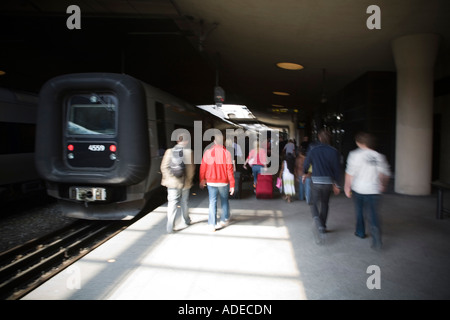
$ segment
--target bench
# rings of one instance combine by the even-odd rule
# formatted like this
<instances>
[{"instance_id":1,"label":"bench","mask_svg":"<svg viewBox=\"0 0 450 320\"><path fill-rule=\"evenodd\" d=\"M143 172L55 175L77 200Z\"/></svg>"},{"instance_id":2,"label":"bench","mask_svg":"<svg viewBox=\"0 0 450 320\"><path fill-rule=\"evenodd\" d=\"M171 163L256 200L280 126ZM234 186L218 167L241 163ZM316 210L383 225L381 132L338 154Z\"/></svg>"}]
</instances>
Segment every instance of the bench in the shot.
<instances>
[{"instance_id":1,"label":"bench","mask_svg":"<svg viewBox=\"0 0 450 320\"><path fill-rule=\"evenodd\" d=\"M437 205L436 218L439 219L443 219L444 217L444 213L450 213L450 210L444 208L443 199L443 194L445 190L450 190L450 184L445 183L440 181L434 181L431 183L433 187L436 187L438 191L437 200Z\"/></svg>"}]
</instances>

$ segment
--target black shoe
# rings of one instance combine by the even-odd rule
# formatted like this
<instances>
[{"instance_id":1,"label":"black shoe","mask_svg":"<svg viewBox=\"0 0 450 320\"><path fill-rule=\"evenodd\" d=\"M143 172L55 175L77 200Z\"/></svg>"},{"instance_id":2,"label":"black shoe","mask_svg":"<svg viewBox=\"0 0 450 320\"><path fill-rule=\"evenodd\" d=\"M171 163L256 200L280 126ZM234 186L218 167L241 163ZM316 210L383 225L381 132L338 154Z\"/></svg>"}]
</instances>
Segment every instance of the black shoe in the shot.
<instances>
[{"instance_id":1,"label":"black shoe","mask_svg":"<svg viewBox=\"0 0 450 320\"><path fill-rule=\"evenodd\" d=\"M327 237L326 232L327 232L325 228L321 229L319 231L320 244L323 245L326 243Z\"/></svg>"},{"instance_id":2,"label":"black shoe","mask_svg":"<svg viewBox=\"0 0 450 320\"><path fill-rule=\"evenodd\" d=\"M366 235L362 235L362 236L358 234L355 232L354 235L362 239L366 238Z\"/></svg>"},{"instance_id":3,"label":"black shoe","mask_svg":"<svg viewBox=\"0 0 450 320\"><path fill-rule=\"evenodd\" d=\"M382 247L382 244L372 244L371 246L371 250L372 249L375 251L381 251Z\"/></svg>"},{"instance_id":4,"label":"black shoe","mask_svg":"<svg viewBox=\"0 0 450 320\"><path fill-rule=\"evenodd\" d=\"M314 223L312 227L312 230L314 237L315 242L317 245L321 245L325 244L326 240L326 236L325 229L321 228L320 230L318 229L315 223Z\"/></svg>"}]
</instances>

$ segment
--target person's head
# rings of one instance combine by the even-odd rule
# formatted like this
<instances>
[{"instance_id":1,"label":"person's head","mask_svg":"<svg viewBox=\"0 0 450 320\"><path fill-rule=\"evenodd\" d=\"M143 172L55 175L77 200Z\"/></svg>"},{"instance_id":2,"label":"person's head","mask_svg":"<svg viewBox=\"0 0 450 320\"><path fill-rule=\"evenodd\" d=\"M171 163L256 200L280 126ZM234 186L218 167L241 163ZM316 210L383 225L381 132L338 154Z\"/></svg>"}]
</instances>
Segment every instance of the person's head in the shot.
<instances>
[{"instance_id":1,"label":"person's head","mask_svg":"<svg viewBox=\"0 0 450 320\"><path fill-rule=\"evenodd\" d=\"M318 133L318 138L321 143L326 144L331 144L331 135L329 131L325 129L321 129Z\"/></svg>"},{"instance_id":2,"label":"person's head","mask_svg":"<svg viewBox=\"0 0 450 320\"><path fill-rule=\"evenodd\" d=\"M177 143L178 144L184 147L188 145L190 141L190 135L185 133L182 133L178 136Z\"/></svg>"},{"instance_id":3,"label":"person's head","mask_svg":"<svg viewBox=\"0 0 450 320\"><path fill-rule=\"evenodd\" d=\"M222 133L216 133L218 134L214 134L214 143L218 145L222 145L223 147L223 137Z\"/></svg>"},{"instance_id":4,"label":"person's head","mask_svg":"<svg viewBox=\"0 0 450 320\"><path fill-rule=\"evenodd\" d=\"M358 147L363 148L375 149L376 145L375 137L371 134L364 132L360 131L362 132L358 132L355 136L355 141L358 146Z\"/></svg>"},{"instance_id":5,"label":"person's head","mask_svg":"<svg viewBox=\"0 0 450 320\"><path fill-rule=\"evenodd\" d=\"M233 140L229 139L226 139L225 141L225 145L227 148L228 149L232 149L233 147Z\"/></svg>"}]
</instances>

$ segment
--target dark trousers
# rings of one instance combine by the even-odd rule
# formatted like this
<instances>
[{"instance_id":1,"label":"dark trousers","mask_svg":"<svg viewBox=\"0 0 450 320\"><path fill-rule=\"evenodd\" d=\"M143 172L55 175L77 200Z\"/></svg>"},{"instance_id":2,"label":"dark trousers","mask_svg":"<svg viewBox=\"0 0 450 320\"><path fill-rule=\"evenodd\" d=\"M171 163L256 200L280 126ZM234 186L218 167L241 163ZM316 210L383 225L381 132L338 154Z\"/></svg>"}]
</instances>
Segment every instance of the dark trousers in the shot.
<instances>
[{"instance_id":1,"label":"dark trousers","mask_svg":"<svg viewBox=\"0 0 450 320\"><path fill-rule=\"evenodd\" d=\"M329 206L329 201L332 190L332 184L319 184L311 183L311 212L317 228L321 232L325 232Z\"/></svg>"},{"instance_id":2,"label":"dark trousers","mask_svg":"<svg viewBox=\"0 0 450 320\"><path fill-rule=\"evenodd\" d=\"M365 237L365 232L364 211L366 207L368 210L368 215L370 226L370 230L372 237L372 246L377 247L381 247L382 243L381 238L381 226L380 219L378 213L378 206L380 199L380 195L376 194L360 194L352 190L355 203L356 219L356 234L361 237Z\"/></svg>"}]
</instances>

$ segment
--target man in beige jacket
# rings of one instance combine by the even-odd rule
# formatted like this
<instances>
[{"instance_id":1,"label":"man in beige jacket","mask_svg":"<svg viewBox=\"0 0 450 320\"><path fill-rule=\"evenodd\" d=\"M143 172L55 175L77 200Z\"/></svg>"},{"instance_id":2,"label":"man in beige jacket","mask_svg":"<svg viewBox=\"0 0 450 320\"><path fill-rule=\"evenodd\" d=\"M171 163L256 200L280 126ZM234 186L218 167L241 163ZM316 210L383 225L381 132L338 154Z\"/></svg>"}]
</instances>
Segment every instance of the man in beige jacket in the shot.
<instances>
[{"instance_id":1,"label":"man in beige jacket","mask_svg":"<svg viewBox=\"0 0 450 320\"><path fill-rule=\"evenodd\" d=\"M172 233L175 227L178 207L181 207L181 215L184 222L180 229L187 227L190 223L189 210L188 204L190 189L192 187L193 179L195 172L195 165L193 159L193 154L192 150L186 147L190 141L185 135L179 137L176 148L182 147L183 153L183 161L185 165L185 171L183 176L179 177L174 176L171 171L170 166L173 155L173 149L167 149L162 160L161 165L162 180L160 185L167 187L168 196L167 217L167 232Z\"/></svg>"}]
</instances>

